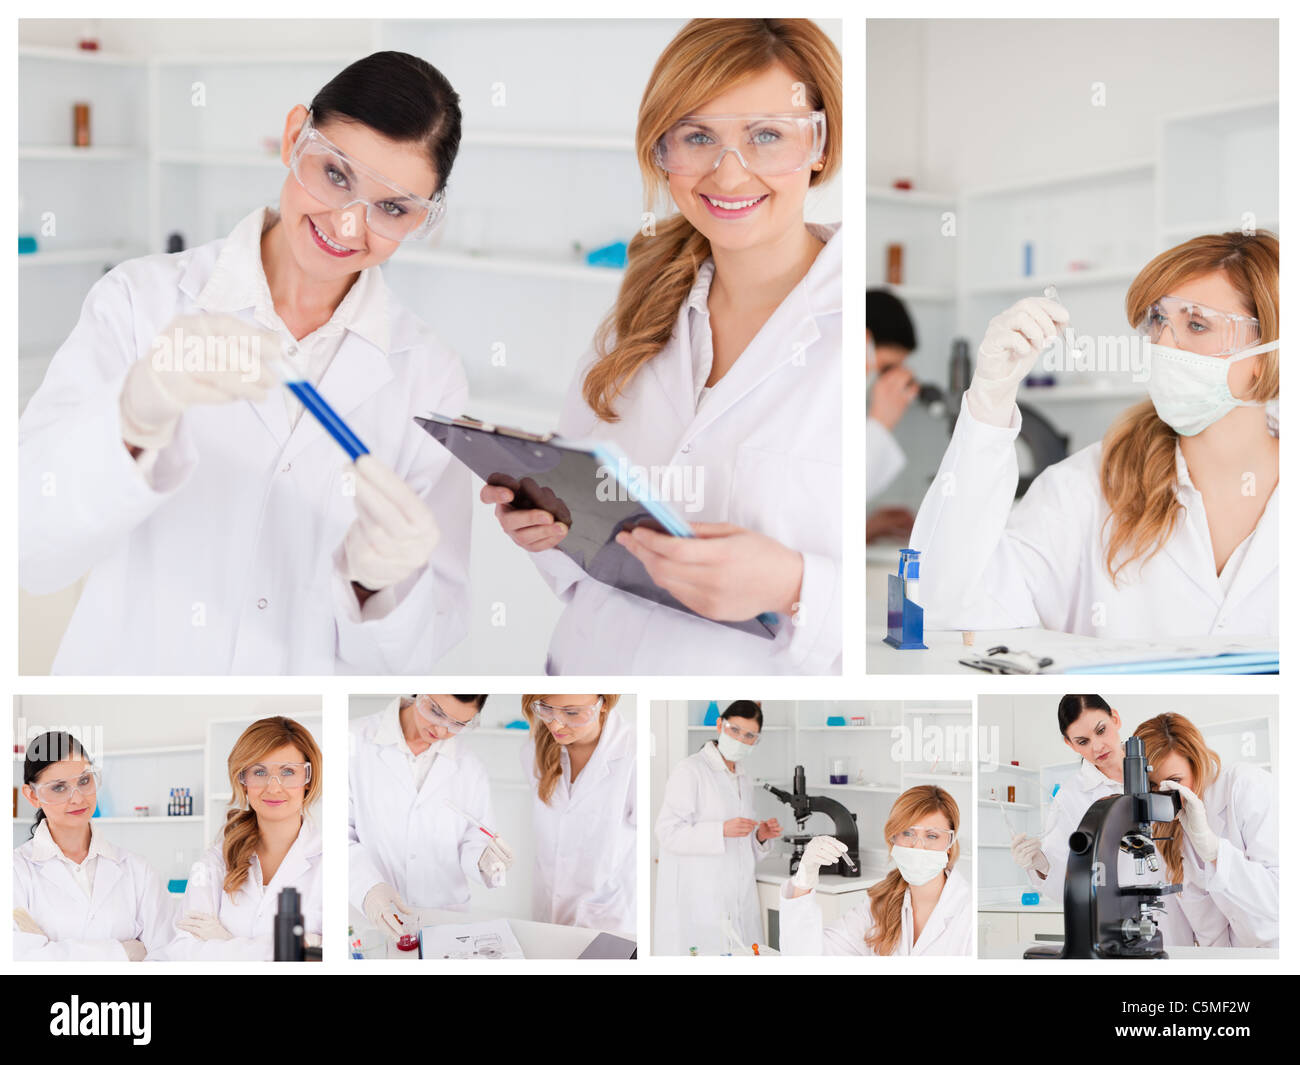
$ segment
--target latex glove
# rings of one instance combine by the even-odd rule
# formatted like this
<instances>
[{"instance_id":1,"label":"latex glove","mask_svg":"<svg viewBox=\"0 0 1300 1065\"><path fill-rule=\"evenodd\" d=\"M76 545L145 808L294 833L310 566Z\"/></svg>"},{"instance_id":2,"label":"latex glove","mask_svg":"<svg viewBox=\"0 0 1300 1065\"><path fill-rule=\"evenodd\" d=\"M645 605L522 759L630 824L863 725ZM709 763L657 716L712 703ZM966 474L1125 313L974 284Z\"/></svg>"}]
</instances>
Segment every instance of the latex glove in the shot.
<instances>
[{"instance_id":1,"label":"latex glove","mask_svg":"<svg viewBox=\"0 0 1300 1065\"><path fill-rule=\"evenodd\" d=\"M792 879L793 885L802 892L814 891L818 883L820 869L838 862L848 851L847 845L832 836L821 835L813 838L806 845L799 865Z\"/></svg>"},{"instance_id":2,"label":"latex glove","mask_svg":"<svg viewBox=\"0 0 1300 1065\"><path fill-rule=\"evenodd\" d=\"M127 960L133 962L139 962L144 960L147 954L147 950L143 943L137 939L120 941L127 955Z\"/></svg>"},{"instance_id":3,"label":"latex glove","mask_svg":"<svg viewBox=\"0 0 1300 1065\"><path fill-rule=\"evenodd\" d=\"M987 424L1006 427L1011 426L1018 384L1030 371L1038 357L1059 333L1059 327L1069 321L1068 311L1058 302L1042 297L1029 297L1018 301L1011 308L992 318L978 351L972 381L967 393L967 402L971 415Z\"/></svg>"},{"instance_id":4,"label":"latex glove","mask_svg":"<svg viewBox=\"0 0 1300 1065\"><path fill-rule=\"evenodd\" d=\"M901 364L882 371L872 387L868 409L868 417L875 420L891 431L896 428L907 408L919 394L920 386L910 371Z\"/></svg>"},{"instance_id":5,"label":"latex glove","mask_svg":"<svg viewBox=\"0 0 1300 1065\"><path fill-rule=\"evenodd\" d=\"M674 596L679 602L706 618L721 621L744 621L766 611L792 615L797 606L803 579L803 555L766 535L726 523L692 523L693 537L678 537L641 527L619 532L614 540L641 562L654 583Z\"/></svg>"},{"instance_id":6,"label":"latex glove","mask_svg":"<svg viewBox=\"0 0 1300 1065\"><path fill-rule=\"evenodd\" d=\"M507 863L496 850L490 846L482 852L478 863L478 867L484 883L489 887L497 888L505 886L505 873L508 867Z\"/></svg>"},{"instance_id":7,"label":"latex glove","mask_svg":"<svg viewBox=\"0 0 1300 1065\"><path fill-rule=\"evenodd\" d=\"M124 442L143 449L160 449L170 444L182 414L192 405L224 403L242 399L260 402L279 381L267 368L282 357L277 335L230 315L201 315L175 317L154 341L151 352L133 364L127 374L119 401ZM184 349L201 342L206 365L192 366L193 355Z\"/></svg>"},{"instance_id":8,"label":"latex glove","mask_svg":"<svg viewBox=\"0 0 1300 1065\"><path fill-rule=\"evenodd\" d=\"M1051 865L1042 851L1040 839L1021 833L1012 837L1011 844L1011 854L1016 864L1027 871L1037 871L1044 879L1049 873Z\"/></svg>"},{"instance_id":9,"label":"latex glove","mask_svg":"<svg viewBox=\"0 0 1300 1065\"><path fill-rule=\"evenodd\" d=\"M44 931L29 913L25 909L15 908L12 912L16 929L24 933L38 935L48 939L48 937Z\"/></svg>"},{"instance_id":10,"label":"latex glove","mask_svg":"<svg viewBox=\"0 0 1300 1065\"><path fill-rule=\"evenodd\" d=\"M1217 861L1219 846L1219 837L1209 825L1205 805L1197 794L1182 784L1171 780L1166 780L1159 785L1158 790L1165 791L1176 791L1181 795L1182 807L1177 816L1183 827L1184 833L1199 857L1207 864Z\"/></svg>"},{"instance_id":11,"label":"latex glove","mask_svg":"<svg viewBox=\"0 0 1300 1065\"><path fill-rule=\"evenodd\" d=\"M512 851L501 836L497 835L490 840L487 850L492 853L503 865L507 870L513 865L514 856Z\"/></svg>"},{"instance_id":12,"label":"latex glove","mask_svg":"<svg viewBox=\"0 0 1300 1065\"><path fill-rule=\"evenodd\" d=\"M381 883L370 888L363 901L362 909L370 923L380 930L385 932L395 941L403 935L415 932L415 922L403 921L402 914L411 915L415 913L389 884Z\"/></svg>"},{"instance_id":13,"label":"latex glove","mask_svg":"<svg viewBox=\"0 0 1300 1065\"><path fill-rule=\"evenodd\" d=\"M433 514L427 505L397 474L370 454L361 456L346 468L355 475L357 517L347 531L343 544L344 565L348 579L372 591L378 591L397 584L426 564L439 540L439 530Z\"/></svg>"},{"instance_id":14,"label":"latex glove","mask_svg":"<svg viewBox=\"0 0 1300 1065\"><path fill-rule=\"evenodd\" d=\"M198 939L205 941L221 941L233 939L231 934L220 922L214 913L190 913L185 915L176 922L176 928Z\"/></svg>"}]
</instances>

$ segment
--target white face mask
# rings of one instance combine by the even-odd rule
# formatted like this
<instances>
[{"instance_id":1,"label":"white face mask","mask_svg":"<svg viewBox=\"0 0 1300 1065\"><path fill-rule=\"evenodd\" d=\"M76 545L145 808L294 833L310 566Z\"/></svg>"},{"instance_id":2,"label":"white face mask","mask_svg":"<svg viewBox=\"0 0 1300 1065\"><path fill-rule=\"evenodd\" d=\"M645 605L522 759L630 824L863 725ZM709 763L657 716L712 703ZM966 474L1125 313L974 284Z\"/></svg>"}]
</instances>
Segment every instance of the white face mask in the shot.
<instances>
[{"instance_id":1,"label":"white face mask","mask_svg":"<svg viewBox=\"0 0 1300 1065\"><path fill-rule=\"evenodd\" d=\"M1260 402L1239 399L1232 395L1228 382L1229 367L1234 363L1278 348L1279 341L1258 345L1226 357L1203 355L1173 347L1150 344L1151 360L1148 390L1159 417L1182 436L1197 435L1237 406L1262 406Z\"/></svg>"},{"instance_id":2,"label":"white face mask","mask_svg":"<svg viewBox=\"0 0 1300 1065\"><path fill-rule=\"evenodd\" d=\"M752 750L751 746L747 745L731 736L724 731L719 736L717 741L720 753L725 760L738 763L744 760Z\"/></svg>"},{"instance_id":3,"label":"white face mask","mask_svg":"<svg viewBox=\"0 0 1300 1065\"><path fill-rule=\"evenodd\" d=\"M918 886L928 883L943 872L948 863L948 850L930 850L922 848L912 848L895 845L891 847L890 854L905 881L911 885Z\"/></svg>"}]
</instances>

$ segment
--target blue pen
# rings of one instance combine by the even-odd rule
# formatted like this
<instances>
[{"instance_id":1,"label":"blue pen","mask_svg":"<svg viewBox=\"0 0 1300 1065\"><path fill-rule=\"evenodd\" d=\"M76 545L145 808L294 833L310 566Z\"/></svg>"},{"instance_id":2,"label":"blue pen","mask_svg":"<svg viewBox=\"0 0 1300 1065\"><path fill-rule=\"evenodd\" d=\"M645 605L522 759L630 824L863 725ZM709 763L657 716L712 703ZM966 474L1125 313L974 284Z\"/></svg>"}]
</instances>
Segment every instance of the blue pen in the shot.
<instances>
[{"instance_id":1,"label":"blue pen","mask_svg":"<svg viewBox=\"0 0 1300 1065\"><path fill-rule=\"evenodd\" d=\"M344 421L325 400L311 383L303 379L292 380L279 363L270 363L271 371L298 399L349 456L352 461L370 452Z\"/></svg>"}]
</instances>

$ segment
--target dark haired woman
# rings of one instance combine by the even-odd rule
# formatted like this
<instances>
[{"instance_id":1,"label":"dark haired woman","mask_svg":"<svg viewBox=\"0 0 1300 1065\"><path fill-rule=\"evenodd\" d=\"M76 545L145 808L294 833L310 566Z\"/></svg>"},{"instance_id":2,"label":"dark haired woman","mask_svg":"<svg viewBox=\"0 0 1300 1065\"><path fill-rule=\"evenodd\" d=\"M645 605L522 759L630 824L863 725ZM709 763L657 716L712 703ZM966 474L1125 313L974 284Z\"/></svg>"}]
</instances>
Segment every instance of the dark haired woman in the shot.
<instances>
[{"instance_id":1,"label":"dark haired woman","mask_svg":"<svg viewBox=\"0 0 1300 1065\"><path fill-rule=\"evenodd\" d=\"M1069 852L1068 840L1092 804L1101 798L1123 792L1124 741L1120 716L1099 694L1066 694L1058 703L1058 727L1064 743L1070 751L1081 759L1077 772L1067 779L1052 798L1041 838L1021 833L1012 838L1012 857L1024 869L1032 885L1057 900L1063 899L1065 869Z\"/></svg>"},{"instance_id":2,"label":"dark haired woman","mask_svg":"<svg viewBox=\"0 0 1300 1065\"><path fill-rule=\"evenodd\" d=\"M119 264L90 290L77 325L57 353L20 423L20 579L29 592L48 593L89 575L55 661L54 673L411 673L425 671L466 632L470 491L466 473L411 423L415 412L464 409L467 383L456 357L390 292L378 268L405 241L422 239L437 224L460 137L459 99L440 72L414 56L384 51L354 63L286 117L280 156L288 169L276 209L257 207L225 238L173 255L152 255ZM310 381L370 450L352 464L288 389L274 387L279 375Z\"/></svg>"},{"instance_id":3,"label":"dark haired woman","mask_svg":"<svg viewBox=\"0 0 1300 1065\"><path fill-rule=\"evenodd\" d=\"M169 902L159 876L143 858L114 846L93 830L100 775L81 743L67 732L46 732L29 743L23 767L23 795L38 811L29 840L14 850L13 908L15 961L140 961L163 949L171 935Z\"/></svg>"},{"instance_id":4,"label":"dark haired woman","mask_svg":"<svg viewBox=\"0 0 1300 1065\"><path fill-rule=\"evenodd\" d=\"M254 722L239 737L226 760L232 801L220 839L193 865L185 894L183 915L176 923L176 935L167 950L168 960L274 960L273 928L281 890L292 887L299 893L305 935L319 945L323 922L322 839L317 808L323 785L323 759L318 745L307 727L279 715Z\"/></svg>"}]
</instances>

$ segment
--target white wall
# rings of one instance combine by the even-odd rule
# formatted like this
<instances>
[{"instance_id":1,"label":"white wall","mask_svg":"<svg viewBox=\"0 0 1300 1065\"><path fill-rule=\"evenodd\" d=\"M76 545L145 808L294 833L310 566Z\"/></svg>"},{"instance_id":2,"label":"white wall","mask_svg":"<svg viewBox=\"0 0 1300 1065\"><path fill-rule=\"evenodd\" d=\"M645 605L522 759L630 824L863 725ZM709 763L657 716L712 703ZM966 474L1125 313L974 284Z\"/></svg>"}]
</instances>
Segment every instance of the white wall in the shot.
<instances>
[{"instance_id":1,"label":"white wall","mask_svg":"<svg viewBox=\"0 0 1300 1065\"><path fill-rule=\"evenodd\" d=\"M1278 93L1278 33L1276 20L1097 19L1093 20L935 20L869 20L867 25L868 185L890 185L895 178L910 177L920 189L948 192L1023 178L1063 174L1073 165L1083 169L1156 154L1150 137L1157 118L1274 96ZM1106 84L1106 107L1091 106L1092 87L1097 81Z\"/></svg>"}]
</instances>

